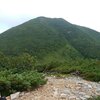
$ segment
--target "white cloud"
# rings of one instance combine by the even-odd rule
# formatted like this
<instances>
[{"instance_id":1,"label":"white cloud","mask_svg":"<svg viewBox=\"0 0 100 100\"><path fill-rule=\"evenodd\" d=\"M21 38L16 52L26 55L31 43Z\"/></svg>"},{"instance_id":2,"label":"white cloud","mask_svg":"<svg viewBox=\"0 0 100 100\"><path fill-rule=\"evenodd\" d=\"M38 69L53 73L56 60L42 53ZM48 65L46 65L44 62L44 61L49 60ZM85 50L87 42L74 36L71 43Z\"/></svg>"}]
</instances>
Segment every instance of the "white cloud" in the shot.
<instances>
[{"instance_id":1,"label":"white cloud","mask_svg":"<svg viewBox=\"0 0 100 100\"><path fill-rule=\"evenodd\" d=\"M5 30L12 27L24 22L38 16L56 17L61 17L66 19L66 20L75 24L77 24L89 27L94 29L100 31L100 16L99 12L100 6L99 7L100 1L100 0L0 0L0 32L2 32L2 30Z\"/></svg>"}]
</instances>

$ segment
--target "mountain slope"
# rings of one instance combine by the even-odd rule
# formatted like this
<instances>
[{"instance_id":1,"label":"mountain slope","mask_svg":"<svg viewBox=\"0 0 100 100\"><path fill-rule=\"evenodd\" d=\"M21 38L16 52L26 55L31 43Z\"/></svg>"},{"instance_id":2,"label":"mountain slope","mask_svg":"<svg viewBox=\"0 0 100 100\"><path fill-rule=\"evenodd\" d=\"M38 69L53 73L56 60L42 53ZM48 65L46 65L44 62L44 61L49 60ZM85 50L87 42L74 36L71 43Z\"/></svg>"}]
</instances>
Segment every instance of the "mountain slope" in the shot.
<instances>
[{"instance_id":1,"label":"mountain slope","mask_svg":"<svg viewBox=\"0 0 100 100\"><path fill-rule=\"evenodd\" d=\"M100 38L100 33L90 29L72 24L68 22L63 19L59 18L52 18L38 17L20 25L12 28L8 30L0 35L0 51L4 52L6 54L11 55L15 55L19 54L23 52L27 52L35 56L39 59L61 60L81 58L83 57L94 58L100 58L100 43L99 36Z\"/></svg>"}]
</instances>

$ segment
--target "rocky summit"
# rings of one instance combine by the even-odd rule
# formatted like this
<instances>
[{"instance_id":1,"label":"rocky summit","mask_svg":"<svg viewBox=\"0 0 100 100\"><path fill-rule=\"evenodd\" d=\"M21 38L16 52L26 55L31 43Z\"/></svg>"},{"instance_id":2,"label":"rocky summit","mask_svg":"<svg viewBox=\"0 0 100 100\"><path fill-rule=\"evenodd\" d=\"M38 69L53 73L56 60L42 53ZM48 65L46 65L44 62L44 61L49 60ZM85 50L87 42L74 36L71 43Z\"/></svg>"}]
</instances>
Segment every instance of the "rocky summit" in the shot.
<instances>
[{"instance_id":1,"label":"rocky summit","mask_svg":"<svg viewBox=\"0 0 100 100\"><path fill-rule=\"evenodd\" d=\"M42 87L40 87L34 91L28 92L23 92L19 94L18 98L15 99L17 100L88 100L86 99L91 98L96 96L100 96L100 83L93 82L85 80L79 77L72 76L64 78L58 78L53 76L51 77L47 77L48 81L47 84Z\"/></svg>"}]
</instances>

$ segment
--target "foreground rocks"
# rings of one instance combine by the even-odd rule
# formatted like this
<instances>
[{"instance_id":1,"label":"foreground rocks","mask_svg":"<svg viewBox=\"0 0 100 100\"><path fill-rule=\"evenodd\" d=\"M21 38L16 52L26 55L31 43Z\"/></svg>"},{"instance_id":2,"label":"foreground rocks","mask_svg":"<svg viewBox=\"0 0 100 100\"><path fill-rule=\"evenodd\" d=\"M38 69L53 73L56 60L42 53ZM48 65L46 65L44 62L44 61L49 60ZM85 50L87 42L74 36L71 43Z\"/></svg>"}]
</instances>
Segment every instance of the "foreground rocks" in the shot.
<instances>
[{"instance_id":1,"label":"foreground rocks","mask_svg":"<svg viewBox=\"0 0 100 100\"><path fill-rule=\"evenodd\" d=\"M20 92L18 92L14 94L11 94L10 98L11 96L11 100L15 100L19 98L20 94Z\"/></svg>"},{"instance_id":2,"label":"foreground rocks","mask_svg":"<svg viewBox=\"0 0 100 100\"><path fill-rule=\"evenodd\" d=\"M15 99L16 100L86 100L91 97L96 96L100 96L100 83L92 82L81 79L83 78L77 77L73 77L61 78L51 77L47 77L48 81L47 84L42 87L39 88L34 91L28 92L23 92L16 96L19 98Z\"/></svg>"}]
</instances>

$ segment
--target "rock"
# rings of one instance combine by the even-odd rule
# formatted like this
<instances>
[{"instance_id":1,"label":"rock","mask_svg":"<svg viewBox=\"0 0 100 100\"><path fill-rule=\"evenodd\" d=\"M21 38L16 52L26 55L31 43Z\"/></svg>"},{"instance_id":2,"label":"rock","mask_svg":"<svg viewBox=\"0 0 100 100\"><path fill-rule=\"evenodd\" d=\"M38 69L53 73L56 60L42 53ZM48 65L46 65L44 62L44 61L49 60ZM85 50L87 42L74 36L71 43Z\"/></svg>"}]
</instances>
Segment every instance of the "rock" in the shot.
<instances>
[{"instance_id":1,"label":"rock","mask_svg":"<svg viewBox=\"0 0 100 100\"><path fill-rule=\"evenodd\" d=\"M77 86L79 87L76 87L76 90L81 90L81 87Z\"/></svg>"},{"instance_id":2,"label":"rock","mask_svg":"<svg viewBox=\"0 0 100 100\"><path fill-rule=\"evenodd\" d=\"M65 89L60 92L64 94L70 95L70 93L71 93L69 89Z\"/></svg>"},{"instance_id":3,"label":"rock","mask_svg":"<svg viewBox=\"0 0 100 100\"><path fill-rule=\"evenodd\" d=\"M71 96L70 95L69 100L77 100L77 97L75 96Z\"/></svg>"},{"instance_id":4,"label":"rock","mask_svg":"<svg viewBox=\"0 0 100 100\"><path fill-rule=\"evenodd\" d=\"M53 90L54 92L54 97L57 97L58 95L58 88L55 88L55 86Z\"/></svg>"},{"instance_id":5,"label":"rock","mask_svg":"<svg viewBox=\"0 0 100 100\"><path fill-rule=\"evenodd\" d=\"M80 97L80 100L86 100L88 99L84 97Z\"/></svg>"},{"instance_id":6,"label":"rock","mask_svg":"<svg viewBox=\"0 0 100 100\"><path fill-rule=\"evenodd\" d=\"M88 84L88 88L92 89L92 86Z\"/></svg>"},{"instance_id":7,"label":"rock","mask_svg":"<svg viewBox=\"0 0 100 100\"><path fill-rule=\"evenodd\" d=\"M74 71L76 72L72 72L71 74L77 76L81 74L79 71Z\"/></svg>"},{"instance_id":8,"label":"rock","mask_svg":"<svg viewBox=\"0 0 100 100\"><path fill-rule=\"evenodd\" d=\"M88 99L89 98L92 96L87 95L83 96Z\"/></svg>"},{"instance_id":9,"label":"rock","mask_svg":"<svg viewBox=\"0 0 100 100\"><path fill-rule=\"evenodd\" d=\"M11 100L11 97L9 96L6 97L7 100Z\"/></svg>"},{"instance_id":10,"label":"rock","mask_svg":"<svg viewBox=\"0 0 100 100\"><path fill-rule=\"evenodd\" d=\"M62 99L66 99L67 95L63 93L61 94L60 95L61 100Z\"/></svg>"},{"instance_id":11,"label":"rock","mask_svg":"<svg viewBox=\"0 0 100 100\"><path fill-rule=\"evenodd\" d=\"M19 96L20 96L20 97L25 95L24 91L23 93L22 91Z\"/></svg>"},{"instance_id":12,"label":"rock","mask_svg":"<svg viewBox=\"0 0 100 100\"><path fill-rule=\"evenodd\" d=\"M100 88L97 88L96 92L100 93Z\"/></svg>"},{"instance_id":13,"label":"rock","mask_svg":"<svg viewBox=\"0 0 100 100\"><path fill-rule=\"evenodd\" d=\"M19 98L20 92L18 92L10 95L11 99L11 100L15 100Z\"/></svg>"}]
</instances>

